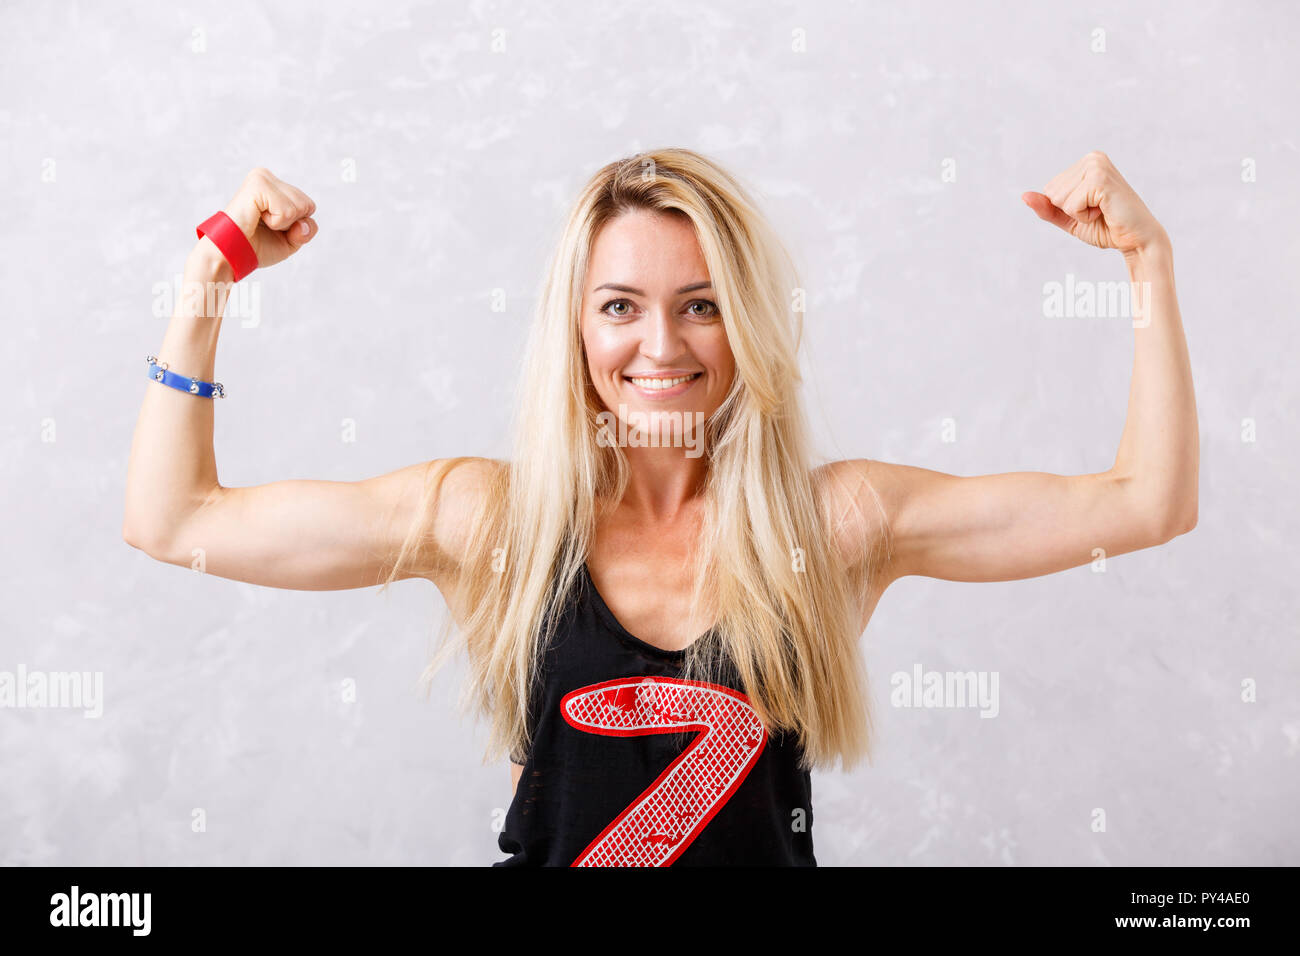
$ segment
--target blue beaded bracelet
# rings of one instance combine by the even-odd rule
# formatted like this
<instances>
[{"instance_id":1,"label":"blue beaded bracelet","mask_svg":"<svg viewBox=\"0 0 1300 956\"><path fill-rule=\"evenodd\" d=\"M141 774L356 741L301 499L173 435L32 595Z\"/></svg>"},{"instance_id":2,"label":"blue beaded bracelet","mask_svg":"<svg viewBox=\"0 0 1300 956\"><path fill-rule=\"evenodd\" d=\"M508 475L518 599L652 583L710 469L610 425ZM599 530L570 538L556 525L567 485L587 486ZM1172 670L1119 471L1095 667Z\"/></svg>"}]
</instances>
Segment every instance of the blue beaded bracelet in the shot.
<instances>
[{"instance_id":1,"label":"blue beaded bracelet","mask_svg":"<svg viewBox=\"0 0 1300 956\"><path fill-rule=\"evenodd\" d=\"M201 397L226 398L223 386L220 382L202 382L196 378L183 376L168 370L167 362L158 363L155 356L150 355L145 358L149 364L148 371L149 378L171 387Z\"/></svg>"}]
</instances>

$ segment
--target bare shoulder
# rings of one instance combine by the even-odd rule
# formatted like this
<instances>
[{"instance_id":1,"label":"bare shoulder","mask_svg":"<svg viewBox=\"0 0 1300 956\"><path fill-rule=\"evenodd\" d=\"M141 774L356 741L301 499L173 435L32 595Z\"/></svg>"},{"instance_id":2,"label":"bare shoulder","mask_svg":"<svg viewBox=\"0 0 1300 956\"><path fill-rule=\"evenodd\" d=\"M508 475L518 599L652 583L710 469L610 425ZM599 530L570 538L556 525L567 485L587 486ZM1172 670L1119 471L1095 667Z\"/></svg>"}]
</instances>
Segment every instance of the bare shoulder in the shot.
<instances>
[{"instance_id":1,"label":"bare shoulder","mask_svg":"<svg viewBox=\"0 0 1300 956\"><path fill-rule=\"evenodd\" d=\"M465 560L475 520L501 489L508 466L508 462L484 457L463 456L454 458L436 459L426 463L422 478L422 492L429 505L411 516L413 521L422 519L427 523L418 546L421 552L419 565L428 570L423 576L433 582L446 595L453 589Z\"/></svg>"},{"instance_id":2,"label":"bare shoulder","mask_svg":"<svg viewBox=\"0 0 1300 956\"><path fill-rule=\"evenodd\" d=\"M856 569L872 559L874 575L886 582L891 578L888 557L892 548L892 518L897 512L897 506L906 493L906 476L896 466L875 460L858 458L832 461L813 469L814 486L834 543L847 566Z\"/></svg>"}]
</instances>

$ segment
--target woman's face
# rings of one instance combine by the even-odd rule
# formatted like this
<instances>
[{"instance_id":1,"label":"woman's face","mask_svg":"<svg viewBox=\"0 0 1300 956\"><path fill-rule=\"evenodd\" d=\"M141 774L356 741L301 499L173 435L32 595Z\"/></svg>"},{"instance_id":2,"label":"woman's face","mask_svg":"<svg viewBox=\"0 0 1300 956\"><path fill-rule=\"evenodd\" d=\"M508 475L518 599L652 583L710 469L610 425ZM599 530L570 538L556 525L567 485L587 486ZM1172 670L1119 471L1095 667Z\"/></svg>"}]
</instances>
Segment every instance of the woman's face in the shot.
<instances>
[{"instance_id":1,"label":"woman's face","mask_svg":"<svg viewBox=\"0 0 1300 956\"><path fill-rule=\"evenodd\" d=\"M703 413L705 420L723 403L735 373L734 360L710 283L710 277L691 222L683 215L639 210L625 213L605 224L595 239L583 296L581 330L590 376L605 408L623 419L627 412L662 412ZM665 388L672 381L693 376L691 380Z\"/></svg>"}]
</instances>

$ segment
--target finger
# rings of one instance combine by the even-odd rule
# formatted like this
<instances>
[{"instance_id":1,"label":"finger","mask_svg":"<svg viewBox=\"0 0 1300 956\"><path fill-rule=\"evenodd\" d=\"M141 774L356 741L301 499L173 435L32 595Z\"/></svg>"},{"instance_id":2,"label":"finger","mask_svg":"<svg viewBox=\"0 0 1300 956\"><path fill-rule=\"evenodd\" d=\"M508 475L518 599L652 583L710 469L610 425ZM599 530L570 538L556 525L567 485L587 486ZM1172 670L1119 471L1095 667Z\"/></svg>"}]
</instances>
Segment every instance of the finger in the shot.
<instances>
[{"instance_id":1,"label":"finger","mask_svg":"<svg viewBox=\"0 0 1300 956\"><path fill-rule=\"evenodd\" d=\"M1065 198L1059 205L1067 214L1082 222L1090 222L1100 214L1100 197L1094 177L1086 176Z\"/></svg>"},{"instance_id":2,"label":"finger","mask_svg":"<svg viewBox=\"0 0 1300 956\"><path fill-rule=\"evenodd\" d=\"M298 203L281 190L272 190L266 194L261 219L270 228L277 231L285 230L309 214L307 205Z\"/></svg>"},{"instance_id":3,"label":"finger","mask_svg":"<svg viewBox=\"0 0 1300 956\"><path fill-rule=\"evenodd\" d=\"M311 214L309 207L310 201L300 202L298 196L306 200L306 195L275 177L268 171L262 170L257 185L257 203L261 220L269 228L276 231L284 231L301 219Z\"/></svg>"},{"instance_id":4,"label":"finger","mask_svg":"<svg viewBox=\"0 0 1300 956\"><path fill-rule=\"evenodd\" d=\"M300 218L314 215L316 204L303 190L274 176L273 174L268 174L273 185L300 213Z\"/></svg>"},{"instance_id":5,"label":"finger","mask_svg":"<svg viewBox=\"0 0 1300 956\"><path fill-rule=\"evenodd\" d=\"M1069 193L1083 180L1086 156L1055 176L1044 186L1042 193L1048 197L1055 206L1061 207Z\"/></svg>"},{"instance_id":6,"label":"finger","mask_svg":"<svg viewBox=\"0 0 1300 956\"><path fill-rule=\"evenodd\" d=\"M310 217L305 217L294 223L292 227L286 231L286 242L295 250L310 241L318 232L317 223Z\"/></svg>"},{"instance_id":7,"label":"finger","mask_svg":"<svg viewBox=\"0 0 1300 956\"><path fill-rule=\"evenodd\" d=\"M1075 223L1073 219L1057 206L1043 193L1031 192L1024 192L1020 198L1042 219L1051 223L1066 231L1070 232Z\"/></svg>"},{"instance_id":8,"label":"finger","mask_svg":"<svg viewBox=\"0 0 1300 956\"><path fill-rule=\"evenodd\" d=\"M282 184L282 188L293 201L301 212L303 217L312 216L316 210L316 204L307 194L300 189L289 184Z\"/></svg>"}]
</instances>

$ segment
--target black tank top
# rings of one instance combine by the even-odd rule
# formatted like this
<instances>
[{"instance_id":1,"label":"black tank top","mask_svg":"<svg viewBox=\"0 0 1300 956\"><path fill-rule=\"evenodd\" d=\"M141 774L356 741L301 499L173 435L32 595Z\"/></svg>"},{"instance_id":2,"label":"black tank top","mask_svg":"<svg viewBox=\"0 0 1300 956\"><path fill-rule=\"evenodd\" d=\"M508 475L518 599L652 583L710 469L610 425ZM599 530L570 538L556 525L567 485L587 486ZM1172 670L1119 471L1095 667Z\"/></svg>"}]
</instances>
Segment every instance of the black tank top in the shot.
<instances>
[{"instance_id":1,"label":"black tank top","mask_svg":"<svg viewBox=\"0 0 1300 956\"><path fill-rule=\"evenodd\" d=\"M619 623L596 589L584 563L542 662L542 680L528 706L534 742L527 757L511 756L524 767L497 844L509 856L493 866L816 865L812 840L811 775L798 767L799 749L795 735L764 731L729 660L724 661L722 684L678 679L686 651L666 651L638 639Z\"/></svg>"}]
</instances>

